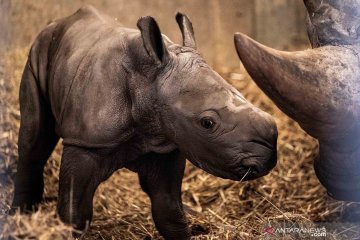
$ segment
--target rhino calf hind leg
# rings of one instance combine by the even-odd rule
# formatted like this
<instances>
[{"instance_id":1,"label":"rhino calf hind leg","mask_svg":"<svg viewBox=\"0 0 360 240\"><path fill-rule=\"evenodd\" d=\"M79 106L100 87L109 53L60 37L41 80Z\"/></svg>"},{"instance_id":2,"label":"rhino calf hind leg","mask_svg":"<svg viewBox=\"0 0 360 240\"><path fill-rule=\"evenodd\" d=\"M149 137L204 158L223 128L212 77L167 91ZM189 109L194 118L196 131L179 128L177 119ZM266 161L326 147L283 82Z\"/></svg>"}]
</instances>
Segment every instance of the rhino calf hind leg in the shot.
<instances>
[{"instance_id":1,"label":"rhino calf hind leg","mask_svg":"<svg viewBox=\"0 0 360 240\"><path fill-rule=\"evenodd\" d=\"M22 79L20 87L20 99L21 123L19 133L18 146L19 158L17 166L17 171L15 179L15 185L14 196L12 206L13 211L18 208L23 212L32 211L37 204L41 202L44 188L43 173L44 166L59 139L54 130L54 119L50 110L39 90L33 74L29 68L29 64L27 64Z\"/></svg>"},{"instance_id":2,"label":"rhino calf hind leg","mask_svg":"<svg viewBox=\"0 0 360 240\"><path fill-rule=\"evenodd\" d=\"M142 188L150 197L152 206L152 214L156 227L165 239L190 239L191 235L188 227L186 218L183 210L181 198L181 187L185 164L185 159L176 151L169 154L158 154L152 153L139 160L140 164L137 170L138 171L140 183Z\"/></svg>"},{"instance_id":3,"label":"rhino calf hind leg","mask_svg":"<svg viewBox=\"0 0 360 240\"><path fill-rule=\"evenodd\" d=\"M95 154L93 154L85 149L71 146L65 146L64 149L61 161L59 181L59 193L57 209L59 215L62 221L74 226L76 230L85 232L89 226L93 213L93 198L98 185L107 178L104 175L105 171L101 167ZM73 234L78 237L76 233Z\"/></svg>"}]
</instances>

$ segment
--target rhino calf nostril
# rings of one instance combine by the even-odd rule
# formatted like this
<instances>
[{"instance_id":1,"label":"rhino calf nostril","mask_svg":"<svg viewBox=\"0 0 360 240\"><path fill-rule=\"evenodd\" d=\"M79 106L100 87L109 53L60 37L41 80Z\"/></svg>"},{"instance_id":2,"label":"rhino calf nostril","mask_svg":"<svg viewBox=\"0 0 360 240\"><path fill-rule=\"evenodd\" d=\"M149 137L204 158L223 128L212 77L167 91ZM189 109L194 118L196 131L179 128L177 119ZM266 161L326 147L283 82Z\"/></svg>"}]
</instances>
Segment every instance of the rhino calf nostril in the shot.
<instances>
[{"instance_id":1,"label":"rhino calf nostril","mask_svg":"<svg viewBox=\"0 0 360 240\"><path fill-rule=\"evenodd\" d=\"M259 171L256 166L251 166L250 169L250 174L252 175L256 175L260 172Z\"/></svg>"},{"instance_id":2,"label":"rhino calf nostril","mask_svg":"<svg viewBox=\"0 0 360 240\"><path fill-rule=\"evenodd\" d=\"M271 144L265 141L255 140L251 140L250 142L263 146L267 148L272 149L273 147Z\"/></svg>"}]
</instances>

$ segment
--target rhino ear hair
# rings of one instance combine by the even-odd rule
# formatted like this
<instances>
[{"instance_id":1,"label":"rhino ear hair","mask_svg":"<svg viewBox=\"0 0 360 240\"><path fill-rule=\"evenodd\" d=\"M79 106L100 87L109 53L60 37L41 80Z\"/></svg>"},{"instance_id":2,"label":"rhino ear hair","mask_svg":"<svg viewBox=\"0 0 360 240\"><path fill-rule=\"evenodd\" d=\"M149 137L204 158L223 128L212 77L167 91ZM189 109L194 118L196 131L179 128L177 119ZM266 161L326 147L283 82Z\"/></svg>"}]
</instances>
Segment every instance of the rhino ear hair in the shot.
<instances>
[{"instance_id":1,"label":"rhino ear hair","mask_svg":"<svg viewBox=\"0 0 360 240\"><path fill-rule=\"evenodd\" d=\"M182 34L183 38L183 45L191 48L196 49L196 44L195 40L193 27L191 22L187 16L185 14L178 12L176 15L176 20L178 24Z\"/></svg>"},{"instance_id":2,"label":"rhino ear hair","mask_svg":"<svg viewBox=\"0 0 360 240\"><path fill-rule=\"evenodd\" d=\"M145 16L140 18L137 23L137 26L140 30L144 46L149 56L154 59L154 61L158 64L163 64L168 60L169 56L169 54L162 37L162 35L158 25L154 18L153 18L149 16Z\"/></svg>"}]
</instances>

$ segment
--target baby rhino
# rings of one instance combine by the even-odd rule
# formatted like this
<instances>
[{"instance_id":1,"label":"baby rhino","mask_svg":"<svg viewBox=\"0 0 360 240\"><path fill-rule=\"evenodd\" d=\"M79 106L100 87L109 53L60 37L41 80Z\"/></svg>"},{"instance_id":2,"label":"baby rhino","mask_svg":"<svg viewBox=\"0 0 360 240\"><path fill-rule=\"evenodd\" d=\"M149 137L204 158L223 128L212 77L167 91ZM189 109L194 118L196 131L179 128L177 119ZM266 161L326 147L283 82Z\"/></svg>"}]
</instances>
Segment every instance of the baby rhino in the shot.
<instances>
[{"instance_id":1,"label":"baby rhino","mask_svg":"<svg viewBox=\"0 0 360 240\"><path fill-rule=\"evenodd\" d=\"M32 46L22 79L20 89L21 124L19 136L19 158L12 209L19 208L23 211L28 211L41 202L44 188L43 171L46 161L61 137L64 147L61 161L59 191L57 210L61 219L82 231L86 230L92 218L93 196L99 184L107 179L115 171L124 167L138 173L141 186L151 199L153 219L158 230L167 239L187 239L191 236L181 202L181 186L186 159L207 172L219 177L236 180L251 180L265 175L276 165L276 152L277 132L275 123L271 116L248 103L241 94L208 66L196 50L192 24L184 14L178 13L176 19L183 37L183 45L174 44L166 36L162 35L156 22L152 17L141 17L137 23L139 30L121 27L116 21L100 13L92 7L87 6L80 9L73 15L50 24L39 35Z\"/></svg>"}]
</instances>

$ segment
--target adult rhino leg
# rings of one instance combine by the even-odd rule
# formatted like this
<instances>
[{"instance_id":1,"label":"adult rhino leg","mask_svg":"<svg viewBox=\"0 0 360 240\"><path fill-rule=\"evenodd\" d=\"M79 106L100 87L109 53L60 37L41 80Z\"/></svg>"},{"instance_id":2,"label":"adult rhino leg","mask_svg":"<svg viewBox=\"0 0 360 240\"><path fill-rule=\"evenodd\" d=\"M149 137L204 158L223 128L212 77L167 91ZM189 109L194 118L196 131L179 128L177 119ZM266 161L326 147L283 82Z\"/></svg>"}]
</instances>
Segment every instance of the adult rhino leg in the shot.
<instances>
[{"instance_id":1,"label":"adult rhino leg","mask_svg":"<svg viewBox=\"0 0 360 240\"><path fill-rule=\"evenodd\" d=\"M183 210L181 198L181 187L185 164L185 158L177 151L167 154L159 154L151 153L139 159L139 165L137 169L142 189L148 194L151 200L152 208L152 214L156 227L165 239L190 239L191 236L190 231L187 225L187 220Z\"/></svg>"},{"instance_id":2,"label":"adult rhino leg","mask_svg":"<svg viewBox=\"0 0 360 240\"><path fill-rule=\"evenodd\" d=\"M62 221L69 224L73 225L75 229L81 232L85 232L89 226L93 215L93 198L96 190L99 184L110 176L112 172L107 170L110 168L104 168L104 164L99 164L107 161L101 161L98 155L89 150L78 147L66 145L63 152L60 169L59 186L59 193L57 210ZM73 234L77 237L80 235L75 233Z\"/></svg>"},{"instance_id":3,"label":"adult rhino leg","mask_svg":"<svg viewBox=\"0 0 360 240\"><path fill-rule=\"evenodd\" d=\"M36 83L34 75L27 64L22 79L20 89L20 99L21 121L18 143L19 161L18 159L17 170L15 181L15 191L12 206L13 211L18 208L24 212L33 210L36 205L41 202L44 188L43 172L44 166L59 139L54 129L54 119L50 110Z\"/></svg>"}]
</instances>

